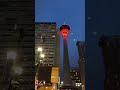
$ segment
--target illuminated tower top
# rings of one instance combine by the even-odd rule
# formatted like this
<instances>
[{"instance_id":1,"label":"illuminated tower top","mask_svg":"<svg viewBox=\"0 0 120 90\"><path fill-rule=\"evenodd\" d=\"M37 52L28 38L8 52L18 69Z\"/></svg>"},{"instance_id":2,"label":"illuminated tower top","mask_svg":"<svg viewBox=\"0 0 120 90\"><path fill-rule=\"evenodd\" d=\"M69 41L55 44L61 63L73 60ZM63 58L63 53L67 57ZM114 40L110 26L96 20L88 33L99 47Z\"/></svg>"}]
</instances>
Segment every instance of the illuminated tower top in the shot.
<instances>
[{"instance_id":1,"label":"illuminated tower top","mask_svg":"<svg viewBox=\"0 0 120 90\"><path fill-rule=\"evenodd\" d=\"M62 34L64 39L67 39L67 36L70 30L70 27L67 25L63 25L60 27L60 31Z\"/></svg>"}]
</instances>

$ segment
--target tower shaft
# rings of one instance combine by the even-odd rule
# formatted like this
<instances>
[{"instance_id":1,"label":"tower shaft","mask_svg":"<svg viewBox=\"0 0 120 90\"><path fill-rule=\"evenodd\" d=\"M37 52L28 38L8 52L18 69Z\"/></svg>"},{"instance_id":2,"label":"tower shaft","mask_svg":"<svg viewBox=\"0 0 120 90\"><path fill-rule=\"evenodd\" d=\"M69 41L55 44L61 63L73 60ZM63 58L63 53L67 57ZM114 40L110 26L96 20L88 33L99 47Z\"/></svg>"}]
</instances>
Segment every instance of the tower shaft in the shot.
<instances>
[{"instance_id":1,"label":"tower shaft","mask_svg":"<svg viewBox=\"0 0 120 90\"><path fill-rule=\"evenodd\" d=\"M71 75L70 74L70 70L69 59L68 50L67 43L67 39L62 40L64 41L64 57L63 66L64 70L63 74L64 72L63 77L63 85L66 86L71 86L72 84Z\"/></svg>"}]
</instances>

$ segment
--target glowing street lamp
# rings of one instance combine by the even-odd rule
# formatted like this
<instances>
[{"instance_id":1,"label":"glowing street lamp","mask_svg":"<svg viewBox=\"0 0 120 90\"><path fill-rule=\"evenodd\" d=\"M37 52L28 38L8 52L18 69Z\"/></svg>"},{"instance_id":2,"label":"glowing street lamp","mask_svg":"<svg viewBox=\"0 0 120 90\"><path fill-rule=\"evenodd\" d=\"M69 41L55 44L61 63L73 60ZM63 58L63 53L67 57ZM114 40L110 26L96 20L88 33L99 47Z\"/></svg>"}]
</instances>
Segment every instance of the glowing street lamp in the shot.
<instances>
[{"instance_id":1,"label":"glowing street lamp","mask_svg":"<svg viewBox=\"0 0 120 90\"><path fill-rule=\"evenodd\" d=\"M44 58L46 56L44 54L40 54L41 58Z\"/></svg>"},{"instance_id":2,"label":"glowing street lamp","mask_svg":"<svg viewBox=\"0 0 120 90\"><path fill-rule=\"evenodd\" d=\"M45 86L46 81L44 79L43 83Z\"/></svg>"},{"instance_id":3,"label":"glowing street lamp","mask_svg":"<svg viewBox=\"0 0 120 90\"><path fill-rule=\"evenodd\" d=\"M38 47L38 52L41 52L42 50L42 48L40 47Z\"/></svg>"}]
</instances>

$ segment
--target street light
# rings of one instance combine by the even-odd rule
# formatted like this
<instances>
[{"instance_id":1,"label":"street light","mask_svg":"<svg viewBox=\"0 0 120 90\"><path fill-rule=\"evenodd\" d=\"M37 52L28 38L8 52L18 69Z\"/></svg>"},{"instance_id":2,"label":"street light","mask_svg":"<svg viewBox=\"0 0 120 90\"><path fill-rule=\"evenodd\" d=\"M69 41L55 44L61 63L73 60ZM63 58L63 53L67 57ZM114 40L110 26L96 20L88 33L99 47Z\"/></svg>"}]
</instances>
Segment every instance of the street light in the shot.
<instances>
[{"instance_id":1,"label":"street light","mask_svg":"<svg viewBox=\"0 0 120 90\"><path fill-rule=\"evenodd\" d=\"M42 47L38 47L37 50L38 55L37 53L37 59L35 64L36 64L37 66L40 61L39 59L42 51L43 51Z\"/></svg>"},{"instance_id":2,"label":"street light","mask_svg":"<svg viewBox=\"0 0 120 90\"><path fill-rule=\"evenodd\" d=\"M43 51L42 50L41 46L40 48L39 46L37 50L39 51L37 52L39 52Z\"/></svg>"},{"instance_id":3,"label":"street light","mask_svg":"<svg viewBox=\"0 0 120 90\"><path fill-rule=\"evenodd\" d=\"M41 58L44 58L46 56L44 54L40 54Z\"/></svg>"},{"instance_id":4,"label":"street light","mask_svg":"<svg viewBox=\"0 0 120 90\"><path fill-rule=\"evenodd\" d=\"M36 74L35 76L38 80L38 73L40 65L43 63L43 59L45 56L46 55L42 54L43 48L42 47L38 47L37 49L38 53L37 60L38 61L37 65Z\"/></svg>"}]
</instances>

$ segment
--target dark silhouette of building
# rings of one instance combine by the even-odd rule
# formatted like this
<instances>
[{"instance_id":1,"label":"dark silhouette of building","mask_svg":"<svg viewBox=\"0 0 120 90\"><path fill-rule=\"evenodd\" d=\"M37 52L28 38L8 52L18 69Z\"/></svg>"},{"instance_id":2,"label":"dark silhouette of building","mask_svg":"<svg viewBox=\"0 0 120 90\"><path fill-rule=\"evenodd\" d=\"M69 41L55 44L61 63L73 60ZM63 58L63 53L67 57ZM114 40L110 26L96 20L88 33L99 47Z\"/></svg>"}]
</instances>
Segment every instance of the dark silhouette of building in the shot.
<instances>
[{"instance_id":1,"label":"dark silhouette of building","mask_svg":"<svg viewBox=\"0 0 120 90\"><path fill-rule=\"evenodd\" d=\"M85 42L77 41L76 46L78 47L79 61L80 74L80 78L82 85L81 86L82 90L85 90Z\"/></svg>"},{"instance_id":2,"label":"dark silhouette of building","mask_svg":"<svg viewBox=\"0 0 120 90\"><path fill-rule=\"evenodd\" d=\"M17 80L19 83L19 90L34 90L34 84L35 86L34 79L35 81L34 76L34 54L34 17L34 1L32 0L11 0L9 1L5 0L1 0L0 3L0 42L0 89L10 90L10 85L13 79ZM13 53L12 53L8 55L6 54L10 51L14 51L15 52L13 56ZM17 78L17 79L15 78L16 76ZM12 58L14 59L9 59ZM20 67L19 69L17 68ZM22 73L17 73L20 72ZM8 58L9 57L11 58ZM14 58L15 57L17 58Z\"/></svg>"},{"instance_id":3,"label":"dark silhouette of building","mask_svg":"<svg viewBox=\"0 0 120 90\"><path fill-rule=\"evenodd\" d=\"M120 90L120 36L103 36L100 38L99 45L102 49L102 53L104 61L105 67L105 75L104 86L104 90Z\"/></svg>"}]
</instances>

